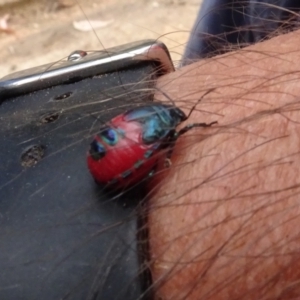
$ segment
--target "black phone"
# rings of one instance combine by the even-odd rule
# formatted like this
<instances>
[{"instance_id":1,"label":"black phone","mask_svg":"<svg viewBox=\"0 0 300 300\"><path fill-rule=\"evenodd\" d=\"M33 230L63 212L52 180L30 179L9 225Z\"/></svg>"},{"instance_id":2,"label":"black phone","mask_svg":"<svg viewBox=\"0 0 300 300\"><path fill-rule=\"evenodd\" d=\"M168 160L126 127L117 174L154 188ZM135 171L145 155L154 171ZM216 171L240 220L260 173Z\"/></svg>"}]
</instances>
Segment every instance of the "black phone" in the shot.
<instances>
[{"instance_id":1,"label":"black phone","mask_svg":"<svg viewBox=\"0 0 300 300\"><path fill-rule=\"evenodd\" d=\"M1 143L0 160L0 266L0 299L42 299L46 300L69 299L75 300L90 299L151 299L151 276L146 264L147 250L145 221L147 217L142 212L143 189L116 194L106 192L93 181L86 164L86 154L93 137L100 125L125 109L145 101L153 101L153 84L157 76L174 70L167 48L162 43L148 40L95 53L80 51L73 52L66 61L35 68L7 76L0 81L0 139Z\"/></svg>"}]
</instances>

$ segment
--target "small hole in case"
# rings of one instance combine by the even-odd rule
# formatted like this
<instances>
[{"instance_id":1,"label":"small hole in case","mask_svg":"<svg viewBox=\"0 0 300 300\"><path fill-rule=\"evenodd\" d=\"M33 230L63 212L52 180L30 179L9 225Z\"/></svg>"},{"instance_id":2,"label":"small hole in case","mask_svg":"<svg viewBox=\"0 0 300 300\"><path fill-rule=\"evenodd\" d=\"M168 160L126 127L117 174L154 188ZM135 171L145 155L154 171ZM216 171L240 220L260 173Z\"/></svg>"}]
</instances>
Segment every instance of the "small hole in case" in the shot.
<instances>
[{"instance_id":1,"label":"small hole in case","mask_svg":"<svg viewBox=\"0 0 300 300\"><path fill-rule=\"evenodd\" d=\"M73 93L74 92L67 92L65 93L54 97L53 99L56 101L64 100L70 97Z\"/></svg>"},{"instance_id":2,"label":"small hole in case","mask_svg":"<svg viewBox=\"0 0 300 300\"><path fill-rule=\"evenodd\" d=\"M22 166L27 168L32 167L35 165L44 157L45 153L46 147L42 145L32 145L34 146L29 146L28 148L24 150L21 156L21 164Z\"/></svg>"},{"instance_id":3,"label":"small hole in case","mask_svg":"<svg viewBox=\"0 0 300 300\"><path fill-rule=\"evenodd\" d=\"M59 112L52 112L45 114L41 116L40 121L41 124L46 124L54 122L59 118L60 114Z\"/></svg>"}]
</instances>

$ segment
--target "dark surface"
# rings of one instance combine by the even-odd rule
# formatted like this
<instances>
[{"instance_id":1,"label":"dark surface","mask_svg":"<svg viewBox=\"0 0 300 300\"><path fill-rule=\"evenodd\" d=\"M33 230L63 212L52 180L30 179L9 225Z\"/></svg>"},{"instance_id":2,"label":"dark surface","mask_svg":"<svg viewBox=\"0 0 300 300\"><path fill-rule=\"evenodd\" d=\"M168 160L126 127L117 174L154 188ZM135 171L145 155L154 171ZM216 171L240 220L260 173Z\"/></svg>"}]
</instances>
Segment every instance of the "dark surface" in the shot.
<instances>
[{"instance_id":1,"label":"dark surface","mask_svg":"<svg viewBox=\"0 0 300 300\"><path fill-rule=\"evenodd\" d=\"M300 2L296 0L204 0L200 9L188 42L183 59L183 64L188 64L201 58L209 57L220 54L270 38L275 35L278 35L299 28L299 20Z\"/></svg>"},{"instance_id":2,"label":"dark surface","mask_svg":"<svg viewBox=\"0 0 300 300\"><path fill-rule=\"evenodd\" d=\"M153 72L153 65L146 67L137 67L128 71L113 73L75 83L63 85L6 100L0 105L0 140L1 144L0 159L0 296L0 300L37 299L49 300L56 299L140 299L145 281L139 269L140 256L136 254L140 247L137 243L137 226L136 205L143 195L136 191L117 200L113 200L103 193L103 189L95 184L86 166L86 153L93 136L103 122L132 106L149 99L149 92L140 93L136 90L152 85L147 80L140 84L131 84L138 79L150 79L149 74ZM54 100L60 96L70 92L71 96L61 100ZM28 150L35 146L33 154ZM122 93L119 99L114 98Z\"/></svg>"}]
</instances>

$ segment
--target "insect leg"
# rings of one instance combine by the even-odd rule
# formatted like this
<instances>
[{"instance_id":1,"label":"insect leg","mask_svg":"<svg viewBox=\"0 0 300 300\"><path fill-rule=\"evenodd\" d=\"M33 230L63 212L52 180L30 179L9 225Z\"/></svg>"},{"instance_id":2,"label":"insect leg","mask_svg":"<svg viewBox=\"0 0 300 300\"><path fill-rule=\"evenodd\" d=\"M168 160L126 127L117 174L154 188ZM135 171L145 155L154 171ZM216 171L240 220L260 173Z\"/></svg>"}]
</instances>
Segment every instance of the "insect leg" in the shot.
<instances>
[{"instance_id":1,"label":"insect leg","mask_svg":"<svg viewBox=\"0 0 300 300\"><path fill-rule=\"evenodd\" d=\"M173 151L174 147L179 136L177 132L174 130L172 133L168 142L168 151L167 151L165 160L164 164L166 168L170 167L172 164L171 158Z\"/></svg>"},{"instance_id":2,"label":"insect leg","mask_svg":"<svg viewBox=\"0 0 300 300\"><path fill-rule=\"evenodd\" d=\"M169 148L166 154L165 163L165 167L170 167L172 163L171 161L171 157L173 152L174 147L178 138L179 137L188 131L196 127L209 127L213 125L219 123L216 121L214 121L210 123L197 123L189 124L177 132L176 131L172 132L168 142L168 148Z\"/></svg>"},{"instance_id":3,"label":"insect leg","mask_svg":"<svg viewBox=\"0 0 300 300\"><path fill-rule=\"evenodd\" d=\"M182 135L192 129L196 127L209 127L213 125L219 123L216 121L209 123L197 123L189 124L183 128L178 131L177 136L178 137Z\"/></svg>"}]
</instances>

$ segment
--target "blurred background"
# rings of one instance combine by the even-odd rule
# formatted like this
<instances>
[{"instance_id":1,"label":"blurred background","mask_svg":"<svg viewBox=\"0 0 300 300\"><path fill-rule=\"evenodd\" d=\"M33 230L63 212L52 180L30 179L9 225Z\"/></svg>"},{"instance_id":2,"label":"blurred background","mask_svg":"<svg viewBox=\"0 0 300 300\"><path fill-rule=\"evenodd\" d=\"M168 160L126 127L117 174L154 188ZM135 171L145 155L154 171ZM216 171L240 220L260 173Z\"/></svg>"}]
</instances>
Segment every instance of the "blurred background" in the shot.
<instances>
[{"instance_id":1,"label":"blurred background","mask_svg":"<svg viewBox=\"0 0 300 300\"><path fill-rule=\"evenodd\" d=\"M143 39L158 39L164 42L168 47L175 63L180 60L200 6L202 0L61 0L55 0L51 1L45 0L0 0L0 54L0 78L10 73L31 67L57 61L66 58L73 50L99 50Z\"/></svg>"}]
</instances>

